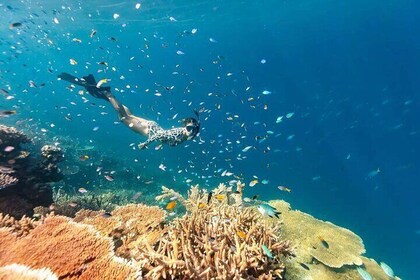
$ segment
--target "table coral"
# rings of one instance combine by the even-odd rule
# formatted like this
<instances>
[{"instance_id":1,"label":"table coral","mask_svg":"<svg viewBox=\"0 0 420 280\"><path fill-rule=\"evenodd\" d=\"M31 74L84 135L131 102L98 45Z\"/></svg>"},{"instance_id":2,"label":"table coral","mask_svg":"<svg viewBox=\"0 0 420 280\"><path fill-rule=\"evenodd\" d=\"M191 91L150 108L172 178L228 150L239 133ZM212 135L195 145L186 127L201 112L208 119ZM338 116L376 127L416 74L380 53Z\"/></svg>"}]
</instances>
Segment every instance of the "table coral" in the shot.
<instances>
[{"instance_id":1,"label":"table coral","mask_svg":"<svg viewBox=\"0 0 420 280\"><path fill-rule=\"evenodd\" d=\"M139 274L138 268L131 263L114 255L112 243L111 239L100 234L91 226L72 222L69 218L56 216L46 218L43 224L38 226L26 236L20 238L5 228L0 228L0 240L2 245L0 248L0 266L3 266L15 263L25 265L35 269L48 268L61 279L65 278L74 279L137 279Z\"/></svg>"}]
</instances>

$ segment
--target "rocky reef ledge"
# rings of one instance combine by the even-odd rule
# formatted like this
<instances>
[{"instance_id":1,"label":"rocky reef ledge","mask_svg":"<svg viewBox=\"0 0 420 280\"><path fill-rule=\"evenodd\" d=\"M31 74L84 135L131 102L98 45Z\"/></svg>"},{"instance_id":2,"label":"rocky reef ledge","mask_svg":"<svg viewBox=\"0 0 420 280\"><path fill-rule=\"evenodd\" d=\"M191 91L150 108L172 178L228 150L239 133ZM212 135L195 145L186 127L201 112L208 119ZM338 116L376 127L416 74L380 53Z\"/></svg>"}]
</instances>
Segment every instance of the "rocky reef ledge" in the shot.
<instances>
[{"instance_id":1,"label":"rocky reef ledge","mask_svg":"<svg viewBox=\"0 0 420 280\"><path fill-rule=\"evenodd\" d=\"M272 201L268 203L280 212L280 219L267 217L257 211L255 203L247 203L241 198L244 185L239 182L235 190L222 184L210 192L193 185L185 197L173 190L163 187L161 195L155 198L159 201L168 202L167 209L171 209L174 201L187 212L178 216L159 207L140 204L130 204L117 207L110 213L103 211L79 210L74 218L57 215L52 212L44 214L37 220L24 217L19 221L7 215L0 215L0 279L363 279L358 269L370 274L373 279L398 279L387 276L375 261L364 256L365 250L362 239L350 231L291 208L286 201ZM269 205L265 202L258 201L257 205Z\"/></svg>"},{"instance_id":2,"label":"rocky reef ledge","mask_svg":"<svg viewBox=\"0 0 420 280\"><path fill-rule=\"evenodd\" d=\"M15 128L2 125L0 125L0 212L14 216L16 218L20 218L25 215L32 215L34 207L39 206L50 206L53 202L52 191L49 183L60 181L62 177L60 170L56 164L63 159L63 153L59 147L52 145L46 145L42 147L40 151L32 151L35 149L30 140L27 136Z\"/></svg>"}]
</instances>

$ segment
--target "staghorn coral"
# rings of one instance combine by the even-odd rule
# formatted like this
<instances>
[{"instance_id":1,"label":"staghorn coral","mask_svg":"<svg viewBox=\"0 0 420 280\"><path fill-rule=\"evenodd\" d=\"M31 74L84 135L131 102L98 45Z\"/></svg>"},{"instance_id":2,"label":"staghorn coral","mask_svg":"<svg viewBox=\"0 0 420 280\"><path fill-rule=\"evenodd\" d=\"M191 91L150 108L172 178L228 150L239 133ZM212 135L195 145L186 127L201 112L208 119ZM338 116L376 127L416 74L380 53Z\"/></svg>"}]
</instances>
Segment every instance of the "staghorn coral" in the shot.
<instances>
[{"instance_id":1,"label":"staghorn coral","mask_svg":"<svg viewBox=\"0 0 420 280\"><path fill-rule=\"evenodd\" d=\"M0 228L8 228L8 229L19 237L28 235L31 230L38 226L41 222L35 220L28 217L24 216L19 220L16 220L15 218L8 215L4 215L3 213L0 213Z\"/></svg>"},{"instance_id":2,"label":"staghorn coral","mask_svg":"<svg viewBox=\"0 0 420 280\"><path fill-rule=\"evenodd\" d=\"M28 266L17 264L5 265L7 266L0 267L0 279L5 280L13 280L17 279L22 280L58 280L58 277L47 268L37 269L32 269Z\"/></svg>"},{"instance_id":3,"label":"staghorn coral","mask_svg":"<svg viewBox=\"0 0 420 280\"><path fill-rule=\"evenodd\" d=\"M9 265L15 263L21 264L36 269L49 268L58 278L83 279L137 279L139 274L135 265L115 256L113 252L111 239L100 234L91 226L76 223L65 217L54 216L45 218L44 223L33 230L26 236L19 238L14 234L4 229L0 229L0 238L2 246L0 248L0 266Z\"/></svg>"},{"instance_id":4,"label":"staghorn coral","mask_svg":"<svg viewBox=\"0 0 420 280\"><path fill-rule=\"evenodd\" d=\"M167 227L167 231L153 247L146 243L136 248L138 252L134 256L143 267L146 278L151 279L234 279L270 279L276 277L281 279L284 272L283 260L292 255L289 242L279 240L279 228L261 220L254 210L250 208L244 209L236 205L229 205L229 199L222 200L212 199L208 207L195 207L202 200L207 198L207 192L199 190L197 186L193 186L188 193L188 199L184 199L184 204L189 212L181 218L177 218ZM232 190L221 184L213 193L218 194L229 194ZM273 255L273 259L265 255L261 245L266 245ZM175 192L163 188L164 195L158 199L170 197ZM240 183L239 188L244 187Z\"/></svg>"},{"instance_id":5,"label":"staghorn coral","mask_svg":"<svg viewBox=\"0 0 420 280\"><path fill-rule=\"evenodd\" d=\"M131 258L131 252L134 247L140 246L145 242L149 244L154 244L165 231L162 226L165 219L165 212L161 209L157 207L151 207L141 204L129 204L118 208L111 212L111 216L104 216L105 212L101 211L81 210L75 216L74 221L94 226L100 232L106 236L112 237L114 241L116 253L120 257Z\"/></svg>"}]
</instances>

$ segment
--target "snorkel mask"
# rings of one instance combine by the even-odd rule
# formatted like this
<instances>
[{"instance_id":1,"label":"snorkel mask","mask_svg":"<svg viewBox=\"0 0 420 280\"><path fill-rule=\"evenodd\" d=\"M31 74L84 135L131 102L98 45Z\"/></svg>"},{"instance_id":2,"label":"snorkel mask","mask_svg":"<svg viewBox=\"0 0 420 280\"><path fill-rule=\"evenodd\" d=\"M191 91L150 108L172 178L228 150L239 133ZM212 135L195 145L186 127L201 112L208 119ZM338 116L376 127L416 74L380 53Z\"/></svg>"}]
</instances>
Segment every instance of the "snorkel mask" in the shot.
<instances>
[{"instance_id":1,"label":"snorkel mask","mask_svg":"<svg viewBox=\"0 0 420 280\"><path fill-rule=\"evenodd\" d=\"M181 120L187 131L190 135L188 136L188 140L194 139L198 134L200 130L200 120L198 112L195 109L194 112L197 117L197 119L193 118L192 117Z\"/></svg>"}]
</instances>

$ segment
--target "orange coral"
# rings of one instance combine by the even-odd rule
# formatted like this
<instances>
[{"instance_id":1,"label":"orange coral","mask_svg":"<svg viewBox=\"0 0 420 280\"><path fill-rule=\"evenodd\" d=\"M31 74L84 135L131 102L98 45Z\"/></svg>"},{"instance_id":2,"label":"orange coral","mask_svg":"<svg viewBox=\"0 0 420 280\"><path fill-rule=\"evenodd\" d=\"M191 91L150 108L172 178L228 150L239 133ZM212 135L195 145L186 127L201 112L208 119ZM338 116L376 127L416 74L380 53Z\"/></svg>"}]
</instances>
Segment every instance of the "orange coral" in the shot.
<instances>
[{"instance_id":1,"label":"orange coral","mask_svg":"<svg viewBox=\"0 0 420 280\"><path fill-rule=\"evenodd\" d=\"M0 228L8 228L11 232L15 233L18 237L27 235L33 229L41 223L25 216L24 216L19 220L17 220L13 217L0 213Z\"/></svg>"},{"instance_id":2,"label":"orange coral","mask_svg":"<svg viewBox=\"0 0 420 280\"><path fill-rule=\"evenodd\" d=\"M60 278L81 279L135 279L138 274L137 269L131 264L115 256L112 250L112 241L107 237L102 236L90 226L74 223L69 218L57 216L53 216L45 219L43 224L37 227L24 237L18 238L16 235L5 229L0 229L0 266L16 263L25 265L34 269L48 268Z\"/></svg>"}]
</instances>

